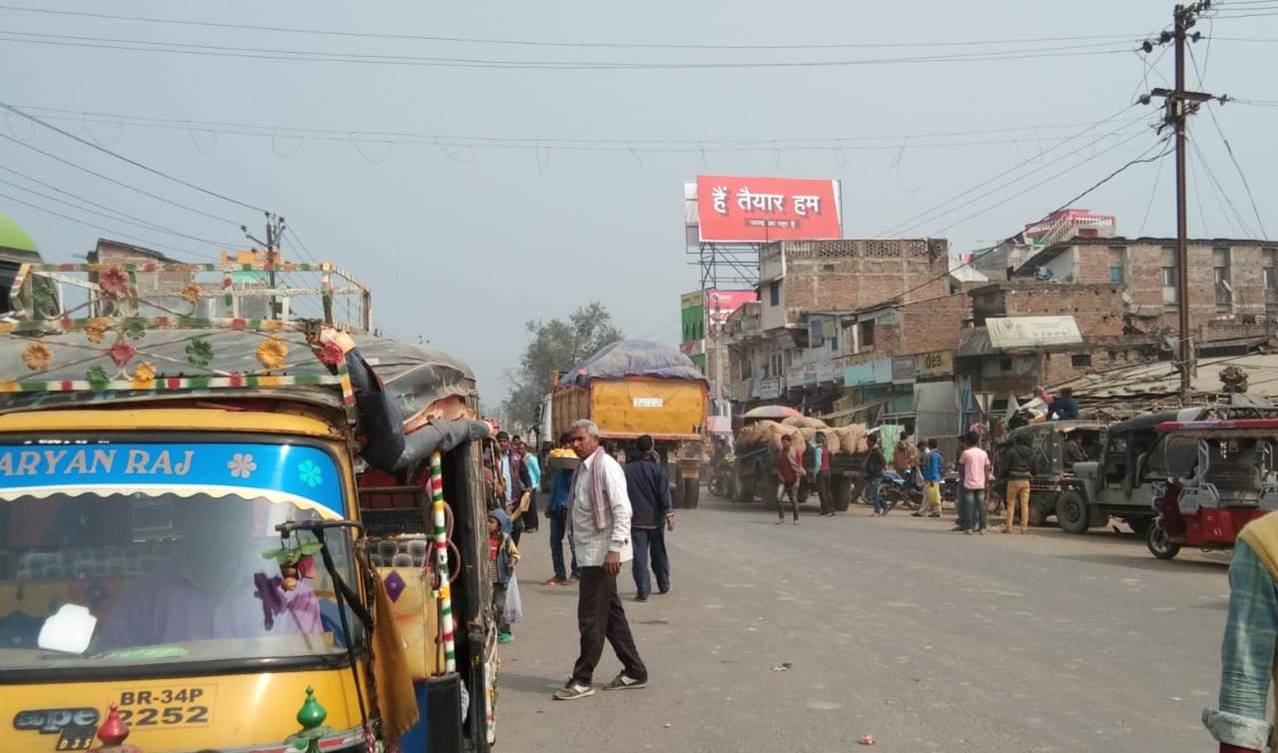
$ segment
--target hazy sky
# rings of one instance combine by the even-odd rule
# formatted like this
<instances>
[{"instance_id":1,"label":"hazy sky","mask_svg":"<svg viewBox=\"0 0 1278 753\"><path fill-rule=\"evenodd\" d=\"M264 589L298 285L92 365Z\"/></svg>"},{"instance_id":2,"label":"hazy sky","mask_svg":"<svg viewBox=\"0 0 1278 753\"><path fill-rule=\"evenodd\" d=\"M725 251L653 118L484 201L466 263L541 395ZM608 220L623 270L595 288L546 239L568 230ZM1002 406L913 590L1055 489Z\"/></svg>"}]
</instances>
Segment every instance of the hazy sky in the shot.
<instances>
[{"instance_id":1,"label":"hazy sky","mask_svg":"<svg viewBox=\"0 0 1278 753\"><path fill-rule=\"evenodd\" d=\"M426 339L473 364L487 402L505 396L504 370L516 364L527 319L562 315L592 298L604 301L628 335L678 341L678 295L697 286L697 274L684 257L681 183L699 172L841 178L847 237L876 235L1046 150L1056 149L961 200L971 204L908 228L907 236L947 236L956 252L1011 234L1155 144L1138 124L1155 120L1156 107L1139 106L1091 130L1172 72L1170 53L1150 72L1125 40L1166 27L1173 4L1151 0L1049 2L655 1L628 4L579 0L456 3L299 1L198 3L24 1L36 7L297 28L532 41L728 45L935 43L916 47L831 47L781 50L549 47L343 37L181 26L0 11L0 62L7 74L1 99L13 105L62 109L57 125L188 180L283 214L315 254L348 268L373 286L376 323L393 337ZM404 57L643 63L803 62L962 55L1011 50L1069 55L980 62L937 61L873 65L595 70L521 70L224 57L68 46L66 36ZM1238 38L1278 38L1278 15L1215 21L1209 61L1206 40L1194 48L1211 90L1245 99L1278 101L1271 71L1275 45ZM0 138L0 163L92 201L198 237L237 240L235 228L120 189ZM66 260L89 249L100 231L9 201L12 197L183 248L216 254L216 248L104 220L0 183L0 208L28 228L49 260ZM1120 232L1138 234L1160 169L1145 234L1173 233L1172 162L1134 167L1077 205L1118 215ZM10 116L0 132L179 202L260 227L259 215L166 182ZM1278 109L1239 103L1217 109L1264 217L1278 204L1271 140ZM1223 190L1254 229L1257 221L1211 119L1204 112L1193 129ZM1190 191L1192 234L1242 234L1200 168ZM439 134L443 145L500 137L509 148L439 146L430 138L384 143L342 134L374 131ZM79 112L267 127L150 128ZM52 44L26 44L12 33L61 35ZM989 46L939 46L942 42L991 41ZM329 131L298 140L297 126ZM8 172L1 179L30 185Z\"/></svg>"}]
</instances>

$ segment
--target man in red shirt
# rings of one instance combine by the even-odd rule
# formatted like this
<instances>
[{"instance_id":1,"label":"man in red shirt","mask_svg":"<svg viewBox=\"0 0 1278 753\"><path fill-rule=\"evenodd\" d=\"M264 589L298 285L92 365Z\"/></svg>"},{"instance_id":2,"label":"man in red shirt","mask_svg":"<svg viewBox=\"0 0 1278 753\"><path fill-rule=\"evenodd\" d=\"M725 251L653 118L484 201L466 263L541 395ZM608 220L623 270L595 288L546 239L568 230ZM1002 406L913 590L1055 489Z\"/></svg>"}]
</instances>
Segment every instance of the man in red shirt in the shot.
<instances>
[{"instance_id":1,"label":"man in red shirt","mask_svg":"<svg viewBox=\"0 0 1278 753\"><path fill-rule=\"evenodd\" d=\"M778 517L777 525L782 525L784 521L784 496L788 495L791 503L794 525L798 525L798 514L797 493L798 485L806 474L802 461L802 450L795 448L790 435L783 435L782 440L782 450L778 459L777 473L779 481L776 494Z\"/></svg>"}]
</instances>

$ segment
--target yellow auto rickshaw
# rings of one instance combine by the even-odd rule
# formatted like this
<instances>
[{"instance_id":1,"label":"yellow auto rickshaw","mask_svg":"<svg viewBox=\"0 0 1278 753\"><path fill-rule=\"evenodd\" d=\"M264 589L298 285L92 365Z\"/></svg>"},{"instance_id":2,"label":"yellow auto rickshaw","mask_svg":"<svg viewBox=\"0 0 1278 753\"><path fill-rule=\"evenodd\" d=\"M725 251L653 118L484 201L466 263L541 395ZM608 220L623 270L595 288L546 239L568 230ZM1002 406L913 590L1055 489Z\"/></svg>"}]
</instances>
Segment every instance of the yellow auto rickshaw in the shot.
<instances>
[{"instance_id":1,"label":"yellow auto rickshaw","mask_svg":"<svg viewBox=\"0 0 1278 753\"><path fill-rule=\"evenodd\" d=\"M398 742L404 751L487 751L495 739L496 634L484 570L486 513L479 448L488 426L475 420L477 391L467 366L434 350L372 336L367 288L329 264L164 264L147 261L134 264L25 265L9 290L10 312L0 312L0 721L5 753L86 750L122 743L141 753L237 753L315 749L370 753ZM312 320L285 314L308 297L316 303Z\"/></svg>"}]
</instances>

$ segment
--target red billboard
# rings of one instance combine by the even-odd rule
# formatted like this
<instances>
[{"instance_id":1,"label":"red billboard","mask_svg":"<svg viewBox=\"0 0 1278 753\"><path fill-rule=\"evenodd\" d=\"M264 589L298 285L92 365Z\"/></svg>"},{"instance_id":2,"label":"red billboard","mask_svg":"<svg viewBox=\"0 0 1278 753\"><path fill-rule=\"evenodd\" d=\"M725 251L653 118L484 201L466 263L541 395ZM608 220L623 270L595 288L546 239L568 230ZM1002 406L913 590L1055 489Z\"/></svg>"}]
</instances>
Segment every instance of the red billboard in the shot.
<instances>
[{"instance_id":1,"label":"red billboard","mask_svg":"<svg viewBox=\"0 0 1278 753\"><path fill-rule=\"evenodd\" d=\"M737 242L752 243L779 240L816 240L842 238L840 185L838 181L760 177L697 176L697 187L699 237L702 242Z\"/></svg>"},{"instance_id":2,"label":"red billboard","mask_svg":"<svg viewBox=\"0 0 1278 753\"><path fill-rule=\"evenodd\" d=\"M714 289L706 291L706 314L708 325L707 330L710 335L717 335L731 313L745 303L757 300L757 293L753 290L721 290Z\"/></svg>"}]
</instances>

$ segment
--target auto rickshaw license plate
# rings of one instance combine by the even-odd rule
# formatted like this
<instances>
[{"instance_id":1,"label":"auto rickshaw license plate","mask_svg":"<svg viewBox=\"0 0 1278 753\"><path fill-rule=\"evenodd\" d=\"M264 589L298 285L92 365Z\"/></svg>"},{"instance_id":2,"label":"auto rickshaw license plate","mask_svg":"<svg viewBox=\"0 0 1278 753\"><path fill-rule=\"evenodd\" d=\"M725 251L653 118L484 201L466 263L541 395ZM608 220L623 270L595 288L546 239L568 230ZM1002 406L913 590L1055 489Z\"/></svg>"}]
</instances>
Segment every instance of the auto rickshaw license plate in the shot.
<instances>
[{"instance_id":1,"label":"auto rickshaw license plate","mask_svg":"<svg viewBox=\"0 0 1278 753\"><path fill-rule=\"evenodd\" d=\"M216 686L178 686L164 687L121 691L118 701L120 714L123 721L132 727L144 728L149 727L199 726L211 724Z\"/></svg>"}]
</instances>

